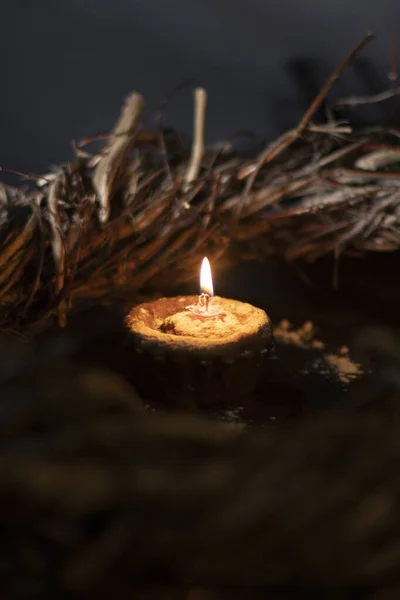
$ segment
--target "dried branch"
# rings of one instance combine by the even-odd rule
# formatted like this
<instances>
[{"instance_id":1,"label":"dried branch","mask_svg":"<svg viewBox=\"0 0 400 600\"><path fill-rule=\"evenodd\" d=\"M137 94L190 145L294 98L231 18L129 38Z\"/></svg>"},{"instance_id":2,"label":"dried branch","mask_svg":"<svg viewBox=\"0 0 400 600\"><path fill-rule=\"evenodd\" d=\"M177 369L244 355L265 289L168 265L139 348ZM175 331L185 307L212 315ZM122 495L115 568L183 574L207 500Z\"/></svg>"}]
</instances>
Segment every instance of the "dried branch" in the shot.
<instances>
[{"instance_id":1,"label":"dried branch","mask_svg":"<svg viewBox=\"0 0 400 600\"><path fill-rule=\"evenodd\" d=\"M375 171L384 167L400 162L400 147L399 149L379 150L365 155L359 158L355 163L355 167L365 170Z\"/></svg>"},{"instance_id":2,"label":"dried branch","mask_svg":"<svg viewBox=\"0 0 400 600\"><path fill-rule=\"evenodd\" d=\"M308 126L313 116L319 108L332 87L362 48L374 38L373 34L368 32L362 39L350 52L338 66L326 82L303 116L296 129L289 132L283 136L273 145L268 146L261 154L256 165L252 166L252 171L248 167L246 171L240 173L239 177L247 176L253 173L253 178L250 178L246 191L247 194L254 182L255 177L254 173L257 173L261 166L275 159L296 140L299 138Z\"/></svg>"},{"instance_id":3,"label":"dried branch","mask_svg":"<svg viewBox=\"0 0 400 600\"><path fill-rule=\"evenodd\" d=\"M199 173L204 152L204 138L205 120L207 100L207 93L205 89L201 88L196 88L194 92L195 113L194 122L194 133L191 158L185 177L184 191L187 191L196 179Z\"/></svg>"},{"instance_id":4,"label":"dried branch","mask_svg":"<svg viewBox=\"0 0 400 600\"><path fill-rule=\"evenodd\" d=\"M290 260L312 261L327 253L354 251L390 251L400 248L400 172L397 167L399 131L375 126L354 132L350 124L330 122L316 125L310 119L334 82L359 49L370 39L369 34L354 48L329 79L296 128L285 133L267 147L256 160L242 157L229 144L224 152L204 147L205 90L195 90L195 118L193 147L190 158L182 145L170 144L170 138L160 145L160 134L137 133L143 100L137 93L130 96L105 149L99 153L63 167L62 171L36 178L33 192L2 189L0 208L0 301L3 309L3 327L23 328L46 315L56 314L62 325L67 311L78 302L110 300L151 290L164 291L195 276L194 262L207 252L219 268L228 266L233 257L229 250L235 243L235 258L279 254ZM106 227L98 227L94 197L98 199L100 220ZM34 281L20 278L23 269ZM134 144L136 149L135 158L128 157ZM116 206L111 215L110 206L114 197ZM31 308L21 314L20 305ZM40 252L35 246L40 238Z\"/></svg>"},{"instance_id":5,"label":"dried branch","mask_svg":"<svg viewBox=\"0 0 400 600\"><path fill-rule=\"evenodd\" d=\"M132 93L127 99L121 115L113 132L107 151L98 164L93 175L93 185L96 192L99 204L99 219L101 223L105 223L108 219L110 214L110 203L112 198L116 191L120 186L120 181L118 175L125 166L134 143L134 134L143 109L144 103L143 97L137 93Z\"/></svg>"},{"instance_id":6,"label":"dried branch","mask_svg":"<svg viewBox=\"0 0 400 600\"><path fill-rule=\"evenodd\" d=\"M378 103L385 101L396 96L400 95L400 88L396 88L387 90L380 93L368 96L354 96L342 99L336 100L333 105L333 107L342 107L347 106L352 107L369 104Z\"/></svg>"}]
</instances>

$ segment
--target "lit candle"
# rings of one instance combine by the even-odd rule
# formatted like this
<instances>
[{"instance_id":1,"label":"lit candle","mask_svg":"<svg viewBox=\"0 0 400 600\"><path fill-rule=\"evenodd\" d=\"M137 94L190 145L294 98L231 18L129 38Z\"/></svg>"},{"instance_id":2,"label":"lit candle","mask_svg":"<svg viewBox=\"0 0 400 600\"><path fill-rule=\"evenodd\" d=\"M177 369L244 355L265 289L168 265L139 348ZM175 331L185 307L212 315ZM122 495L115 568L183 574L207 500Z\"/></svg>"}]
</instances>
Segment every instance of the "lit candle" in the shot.
<instances>
[{"instance_id":1,"label":"lit candle","mask_svg":"<svg viewBox=\"0 0 400 600\"><path fill-rule=\"evenodd\" d=\"M245 399L254 388L273 342L273 337L271 321L264 311L246 303L214 296L211 268L208 259L204 257L200 273L200 296L163 298L134 307L125 318L135 350L133 357L133 381L143 398L160 402L166 406L193 406L227 404Z\"/></svg>"}]
</instances>

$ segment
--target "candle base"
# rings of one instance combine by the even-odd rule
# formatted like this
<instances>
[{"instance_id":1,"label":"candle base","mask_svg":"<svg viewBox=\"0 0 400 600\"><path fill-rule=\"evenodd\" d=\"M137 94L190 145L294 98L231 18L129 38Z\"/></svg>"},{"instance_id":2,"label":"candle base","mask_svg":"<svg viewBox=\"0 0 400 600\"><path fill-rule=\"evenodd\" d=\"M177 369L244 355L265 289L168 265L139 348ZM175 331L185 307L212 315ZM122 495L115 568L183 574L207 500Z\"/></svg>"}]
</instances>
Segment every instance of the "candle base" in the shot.
<instances>
[{"instance_id":1,"label":"candle base","mask_svg":"<svg viewBox=\"0 0 400 600\"><path fill-rule=\"evenodd\" d=\"M197 297L179 297L175 298L164 298L135 307L125 318L133 346L133 383L143 398L166 407L192 410L199 407L211 408L245 401L256 385L273 343L272 325L265 312L248 304L220 298L215 299L220 312L214 320L197 318L187 307L195 305Z\"/></svg>"}]
</instances>

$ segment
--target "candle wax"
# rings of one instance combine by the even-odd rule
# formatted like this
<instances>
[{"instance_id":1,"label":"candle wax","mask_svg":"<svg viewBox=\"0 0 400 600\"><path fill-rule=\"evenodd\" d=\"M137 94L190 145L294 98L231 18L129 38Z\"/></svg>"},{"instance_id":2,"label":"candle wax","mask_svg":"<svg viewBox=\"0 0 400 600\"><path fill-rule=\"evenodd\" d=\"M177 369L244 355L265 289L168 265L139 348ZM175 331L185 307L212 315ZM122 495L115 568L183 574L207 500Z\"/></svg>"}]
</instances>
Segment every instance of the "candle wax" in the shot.
<instances>
[{"instance_id":1,"label":"candle wax","mask_svg":"<svg viewBox=\"0 0 400 600\"><path fill-rule=\"evenodd\" d=\"M166 318L160 328L163 332L178 336L189 336L195 338L219 339L223 337L228 337L235 334L241 326L241 322L236 315L228 312L221 312L213 318L204 318L188 310L177 313Z\"/></svg>"}]
</instances>

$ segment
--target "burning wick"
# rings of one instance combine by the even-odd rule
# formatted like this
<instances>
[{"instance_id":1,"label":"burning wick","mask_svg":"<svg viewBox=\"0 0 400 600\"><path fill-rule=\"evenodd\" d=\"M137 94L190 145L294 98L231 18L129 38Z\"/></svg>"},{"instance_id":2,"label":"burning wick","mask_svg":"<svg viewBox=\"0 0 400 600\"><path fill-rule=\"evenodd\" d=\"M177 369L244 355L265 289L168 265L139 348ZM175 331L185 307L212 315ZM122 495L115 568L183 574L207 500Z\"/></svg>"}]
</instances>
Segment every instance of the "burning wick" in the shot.
<instances>
[{"instance_id":1,"label":"burning wick","mask_svg":"<svg viewBox=\"0 0 400 600\"><path fill-rule=\"evenodd\" d=\"M202 262L200 274L200 283L201 293L198 298L198 304L189 306L187 308L196 315L204 318L215 317L223 311L219 307L212 305L212 299L214 294L213 289L213 284L210 264L208 259L206 256Z\"/></svg>"}]
</instances>

